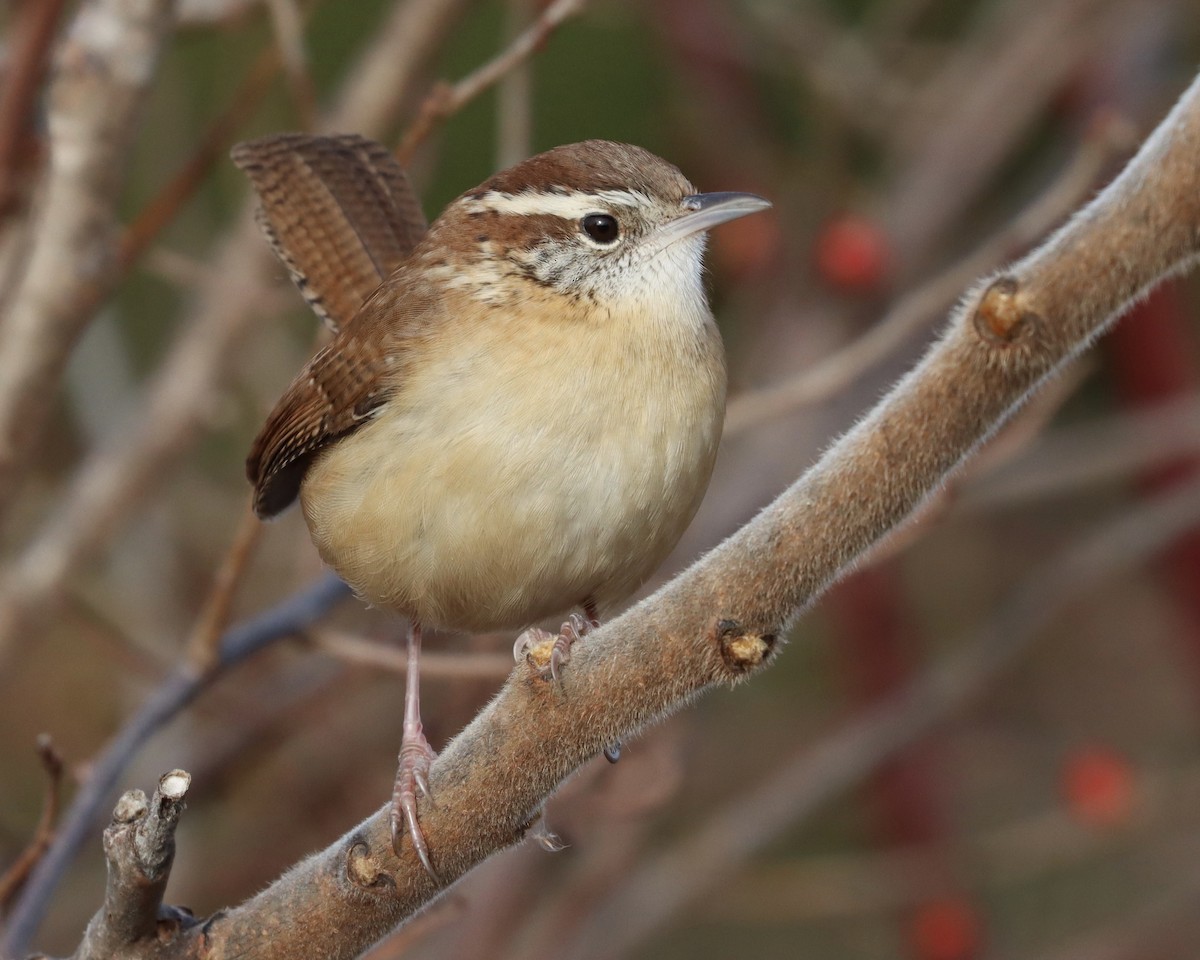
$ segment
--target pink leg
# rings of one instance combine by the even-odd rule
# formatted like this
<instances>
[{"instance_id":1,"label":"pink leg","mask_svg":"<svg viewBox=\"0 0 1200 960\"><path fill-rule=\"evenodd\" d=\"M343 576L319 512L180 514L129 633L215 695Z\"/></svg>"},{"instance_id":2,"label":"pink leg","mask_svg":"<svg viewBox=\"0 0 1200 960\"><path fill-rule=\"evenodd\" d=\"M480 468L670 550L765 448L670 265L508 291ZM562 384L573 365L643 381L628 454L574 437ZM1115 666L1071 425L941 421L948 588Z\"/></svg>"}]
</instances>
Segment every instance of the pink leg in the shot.
<instances>
[{"instance_id":1,"label":"pink leg","mask_svg":"<svg viewBox=\"0 0 1200 960\"><path fill-rule=\"evenodd\" d=\"M418 789L427 800L430 796L427 777L432 762L436 755L424 735L420 715L419 692L419 664L421 645L421 624L412 620L407 633L407 664L403 734L392 800L391 827L393 849L399 856L403 834L407 831L416 853L425 869L434 880L440 882L432 866L427 845L418 821L416 796Z\"/></svg>"}]
</instances>

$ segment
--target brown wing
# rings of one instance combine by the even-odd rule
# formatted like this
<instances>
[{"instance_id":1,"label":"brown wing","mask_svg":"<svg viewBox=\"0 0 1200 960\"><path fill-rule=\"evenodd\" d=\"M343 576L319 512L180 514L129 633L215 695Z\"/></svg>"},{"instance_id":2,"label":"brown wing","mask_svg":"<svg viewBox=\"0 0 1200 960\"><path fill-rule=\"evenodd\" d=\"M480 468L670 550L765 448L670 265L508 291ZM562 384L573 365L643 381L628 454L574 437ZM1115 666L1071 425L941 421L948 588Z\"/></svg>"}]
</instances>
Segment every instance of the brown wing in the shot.
<instances>
[{"instance_id":1,"label":"brown wing","mask_svg":"<svg viewBox=\"0 0 1200 960\"><path fill-rule=\"evenodd\" d=\"M355 336L352 331L343 331L307 364L276 405L255 440L246 463L247 475L254 487L254 510L263 519L278 514L296 499L305 472L313 455L321 448L362 424L386 397L381 379L388 362L373 337L369 342Z\"/></svg>"},{"instance_id":2,"label":"brown wing","mask_svg":"<svg viewBox=\"0 0 1200 960\"><path fill-rule=\"evenodd\" d=\"M239 144L230 153L235 163L246 172L259 195L259 222L278 256L315 312L336 332L358 312L367 298L411 252L428 227L408 178L384 145L357 135L320 136L281 134Z\"/></svg>"}]
</instances>

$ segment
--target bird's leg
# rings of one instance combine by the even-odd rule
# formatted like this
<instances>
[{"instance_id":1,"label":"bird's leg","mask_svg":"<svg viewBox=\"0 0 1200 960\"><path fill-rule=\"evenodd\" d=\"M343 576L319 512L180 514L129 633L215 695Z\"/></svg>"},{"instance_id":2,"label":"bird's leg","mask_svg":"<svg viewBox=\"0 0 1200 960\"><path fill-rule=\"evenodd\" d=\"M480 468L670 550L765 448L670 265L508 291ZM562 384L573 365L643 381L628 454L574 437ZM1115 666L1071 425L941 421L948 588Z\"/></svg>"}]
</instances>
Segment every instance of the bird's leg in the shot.
<instances>
[{"instance_id":1,"label":"bird's leg","mask_svg":"<svg viewBox=\"0 0 1200 960\"><path fill-rule=\"evenodd\" d=\"M419 692L419 664L421 645L421 624L412 620L406 634L407 660L403 732L393 793L390 822L393 850L400 856L401 838L407 829L415 851L425 869L435 881L440 882L432 866L427 845L419 824L417 813L417 790L429 800L428 772L436 754L424 735L420 715Z\"/></svg>"}]
</instances>

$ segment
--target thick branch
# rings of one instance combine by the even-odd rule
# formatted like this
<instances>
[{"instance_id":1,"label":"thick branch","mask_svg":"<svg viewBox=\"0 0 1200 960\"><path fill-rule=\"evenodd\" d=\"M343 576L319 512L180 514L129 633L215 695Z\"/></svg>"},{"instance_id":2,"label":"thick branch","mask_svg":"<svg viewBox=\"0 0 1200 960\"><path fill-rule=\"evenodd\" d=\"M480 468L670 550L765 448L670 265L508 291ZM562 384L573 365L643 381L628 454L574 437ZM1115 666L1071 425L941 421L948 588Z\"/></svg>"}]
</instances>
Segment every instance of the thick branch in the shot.
<instances>
[{"instance_id":1,"label":"thick branch","mask_svg":"<svg viewBox=\"0 0 1200 960\"><path fill-rule=\"evenodd\" d=\"M943 338L870 414L760 516L674 581L577 647L562 682L548 685L533 669L518 668L500 694L442 754L430 774L437 805L422 810L422 822L439 874L449 881L519 837L557 783L607 744L627 737L715 684L737 681L770 658L779 632L873 542L901 521L1047 377L1082 349L1155 281L1193 261L1200 232L1200 87L1197 81L1117 180L1037 251L973 291L955 313ZM381 810L246 904L214 919L205 931L215 957L351 957L438 893L407 847L400 863L390 853L386 810Z\"/></svg>"}]
</instances>

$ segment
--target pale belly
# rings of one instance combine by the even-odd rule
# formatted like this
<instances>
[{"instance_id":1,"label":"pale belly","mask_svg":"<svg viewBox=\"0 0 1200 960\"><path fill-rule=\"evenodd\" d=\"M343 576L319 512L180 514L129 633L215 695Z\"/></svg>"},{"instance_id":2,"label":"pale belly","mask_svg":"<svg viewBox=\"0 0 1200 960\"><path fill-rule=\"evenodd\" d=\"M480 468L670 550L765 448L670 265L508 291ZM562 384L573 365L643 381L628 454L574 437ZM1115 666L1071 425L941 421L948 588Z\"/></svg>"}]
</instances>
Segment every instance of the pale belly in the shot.
<instances>
[{"instance_id":1,"label":"pale belly","mask_svg":"<svg viewBox=\"0 0 1200 960\"><path fill-rule=\"evenodd\" d=\"M320 555L366 600L440 627L478 631L525 626L590 600L605 612L638 589L671 550L692 518L707 487L723 421L724 379L719 357L711 376L691 370L659 370L643 384L622 384L621 400L599 392L614 387L603 369L567 385L534 376L485 396L472 394L468 377L439 397L437 418L401 412L382 416L332 446L309 468L300 495L306 519Z\"/></svg>"}]
</instances>

